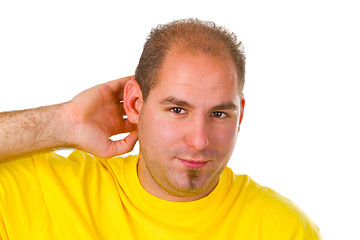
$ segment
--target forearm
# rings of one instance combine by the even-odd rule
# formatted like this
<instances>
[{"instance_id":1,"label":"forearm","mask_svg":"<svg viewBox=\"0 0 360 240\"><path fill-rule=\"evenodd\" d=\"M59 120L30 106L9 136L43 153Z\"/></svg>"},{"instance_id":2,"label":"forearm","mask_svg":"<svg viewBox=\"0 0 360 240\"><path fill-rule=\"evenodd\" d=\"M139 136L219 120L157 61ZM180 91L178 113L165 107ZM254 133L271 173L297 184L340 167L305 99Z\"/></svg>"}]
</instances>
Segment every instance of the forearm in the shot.
<instances>
[{"instance_id":1,"label":"forearm","mask_svg":"<svg viewBox=\"0 0 360 240\"><path fill-rule=\"evenodd\" d=\"M132 150L137 140L137 125L124 118L126 114L122 103L124 89L128 81L135 82L134 76L129 76L98 85L82 92L76 96L70 101L62 104L21 111L17 111L0 113L0 162L16 156L36 151L51 150L61 148L75 148L83 150L100 157L107 158L126 153ZM132 132L123 139L113 141L109 138L115 134Z\"/></svg>"},{"instance_id":2,"label":"forearm","mask_svg":"<svg viewBox=\"0 0 360 240\"><path fill-rule=\"evenodd\" d=\"M20 111L16 111L0 113L0 162L5 159L32 152L37 151L47 150L64 147L71 147L68 143L64 141L63 134L66 131L64 122L63 111L64 104L58 104L60 105L55 105Z\"/></svg>"}]
</instances>

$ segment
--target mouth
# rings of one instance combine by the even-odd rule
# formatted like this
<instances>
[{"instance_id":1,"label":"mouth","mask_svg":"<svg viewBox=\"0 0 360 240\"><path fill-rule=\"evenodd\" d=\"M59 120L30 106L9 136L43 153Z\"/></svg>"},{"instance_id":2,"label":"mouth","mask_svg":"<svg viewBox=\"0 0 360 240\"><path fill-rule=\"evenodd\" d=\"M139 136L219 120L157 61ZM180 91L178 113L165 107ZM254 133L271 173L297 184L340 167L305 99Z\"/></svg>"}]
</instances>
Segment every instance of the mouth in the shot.
<instances>
[{"instance_id":1,"label":"mouth","mask_svg":"<svg viewBox=\"0 0 360 240\"><path fill-rule=\"evenodd\" d=\"M178 158L187 168L191 168L195 169L204 167L208 162L209 161L204 160L200 160L186 159Z\"/></svg>"}]
</instances>

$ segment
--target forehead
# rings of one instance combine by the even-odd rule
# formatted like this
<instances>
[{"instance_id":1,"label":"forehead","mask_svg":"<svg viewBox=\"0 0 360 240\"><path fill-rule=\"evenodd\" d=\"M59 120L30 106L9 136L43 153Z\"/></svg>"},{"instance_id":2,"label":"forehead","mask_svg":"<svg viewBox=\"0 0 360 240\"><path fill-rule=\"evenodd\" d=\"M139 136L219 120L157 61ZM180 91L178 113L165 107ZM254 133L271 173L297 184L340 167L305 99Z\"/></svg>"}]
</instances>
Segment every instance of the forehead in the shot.
<instances>
[{"instance_id":1,"label":"forehead","mask_svg":"<svg viewBox=\"0 0 360 240\"><path fill-rule=\"evenodd\" d=\"M222 56L217 56L201 54L193 55L193 54L170 52L165 58L161 68L158 74L158 81L155 87L150 91L149 98L152 94L154 98L173 96L179 99L183 99L187 101L206 102L232 101L236 101L239 97L236 68L230 57Z\"/></svg>"}]
</instances>

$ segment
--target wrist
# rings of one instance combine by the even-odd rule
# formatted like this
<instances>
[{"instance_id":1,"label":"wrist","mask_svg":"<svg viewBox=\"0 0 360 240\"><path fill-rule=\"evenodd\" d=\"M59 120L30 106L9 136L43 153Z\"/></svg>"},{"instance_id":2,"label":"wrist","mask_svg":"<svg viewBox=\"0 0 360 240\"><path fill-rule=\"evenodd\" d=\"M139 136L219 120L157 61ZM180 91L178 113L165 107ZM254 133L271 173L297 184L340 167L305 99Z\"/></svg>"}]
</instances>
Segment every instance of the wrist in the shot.
<instances>
[{"instance_id":1,"label":"wrist","mask_svg":"<svg viewBox=\"0 0 360 240\"><path fill-rule=\"evenodd\" d=\"M71 148L75 148L77 147L75 139L75 127L74 129L75 121L74 116L75 116L74 112L77 110L72 107L71 102L66 102L61 104L57 105L58 108L56 112L57 112L57 121L55 121L55 127L56 131L55 134L59 147Z\"/></svg>"}]
</instances>

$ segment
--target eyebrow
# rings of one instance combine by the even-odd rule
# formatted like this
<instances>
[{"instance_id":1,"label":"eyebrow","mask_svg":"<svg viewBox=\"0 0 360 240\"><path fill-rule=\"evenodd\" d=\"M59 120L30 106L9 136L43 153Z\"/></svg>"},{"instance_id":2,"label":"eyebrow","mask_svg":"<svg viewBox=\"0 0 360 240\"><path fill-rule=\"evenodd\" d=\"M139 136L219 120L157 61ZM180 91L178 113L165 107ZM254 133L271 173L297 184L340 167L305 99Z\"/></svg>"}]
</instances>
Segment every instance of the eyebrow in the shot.
<instances>
[{"instance_id":1,"label":"eyebrow","mask_svg":"<svg viewBox=\"0 0 360 240\"><path fill-rule=\"evenodd\" d=\"M212 107L212 110L235 110L237 109L237 105L231 102L222 104Z\"/></svg>"},{"instance_id":2,"label":"eyebrow","mask_svg":"<svg viewBox=\"0 0 360 240\"><path fill-rule=\"evenodd\" d=\"M171 104L175 105L189 108L193 108L193 106L189 103L185 101L178 99L172 96L170 96L166 98L161 100L162 101L159 101L160 104L165 105L171 105Z\"/></svg>"},{"instance_id":3,"label":"eyebrow","mask_svg":"<svg viewBox=\"0 0 360 240\"><path fill-rule=\"evenodd\" d=\"M178 99L172 96L170 96L168 97L163 99L159 101L160 104L165 105L176 105L181 107L190 108L188 109L194 108L194 106L187 102L183 100ZM237 105L232 102L229 102L225 103L212 107L211 110L235 110L237 109Z\"/></svg>"}]
</instances>

